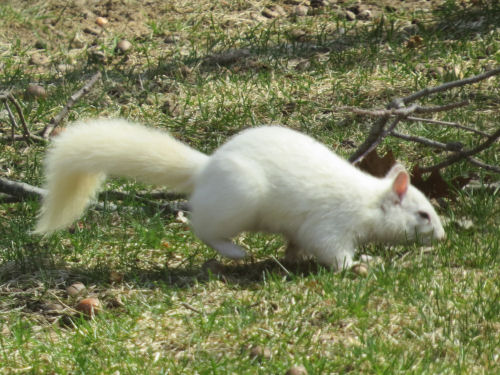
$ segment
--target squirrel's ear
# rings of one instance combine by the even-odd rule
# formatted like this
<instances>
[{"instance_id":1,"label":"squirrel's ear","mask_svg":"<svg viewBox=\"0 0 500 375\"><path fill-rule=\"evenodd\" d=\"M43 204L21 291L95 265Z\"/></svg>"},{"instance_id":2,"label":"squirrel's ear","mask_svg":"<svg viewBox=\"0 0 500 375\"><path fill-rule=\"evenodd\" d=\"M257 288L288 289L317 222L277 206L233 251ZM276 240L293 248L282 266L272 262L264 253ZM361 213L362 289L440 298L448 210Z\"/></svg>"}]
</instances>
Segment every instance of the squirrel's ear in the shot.
<instances>
[{"instance_id":1,"label":"squirrel's ear","mask_svg":"<svg viewBox=\"0 0 500 375\"><path fill-rule=\"evenodd\" d=\"M403 171L406 172L406 168L403 165L399 163L395 163L387 173L385 177L388 178L392 179L396 177L399 173Z\"/></svg>"},{"instance_id":2,"label":"squirrel's ear","mask_svg":"<svg viewBox=\"0 0 500 375\"><path fill-rule=\"evenodd\" d=\"M410 181L409 174L405 171L407 170L402 170L397 174L392 184L392 191L399 197L400 201L401 201L407 192L409 187Z\"/></svg>"}]
</instances>

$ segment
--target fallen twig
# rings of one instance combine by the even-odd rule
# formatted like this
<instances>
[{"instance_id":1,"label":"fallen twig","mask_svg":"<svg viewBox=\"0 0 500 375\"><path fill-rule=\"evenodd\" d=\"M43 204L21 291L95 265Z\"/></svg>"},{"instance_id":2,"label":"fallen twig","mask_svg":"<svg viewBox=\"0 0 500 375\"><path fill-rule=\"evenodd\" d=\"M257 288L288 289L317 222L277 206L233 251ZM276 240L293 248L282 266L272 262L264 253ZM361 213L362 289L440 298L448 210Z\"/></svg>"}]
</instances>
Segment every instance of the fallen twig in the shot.
<instances>
[{"instance_id":1,"label":"fallen twig","mask_svg":"<svg viewBox=\"0 0 500 375\"><path fill-rule=\"evenodd\" d=\"M55 128L59 125L63 118L67 115L69 111L79 99L86 95L101 77L101 73L97 71L83 87L72 95L71 96L66 104L60 112L54 117L50 121L40 134L43 139L48 139L51 134Z\"/></svg>"},{"instance_id":2,"label":"fallen twig","mask_svg":"<svg viewBox=\"0 0 500 375\"><path fill-rule=\"evenodd\" d=\"M0 199L0 203L13 203L25 200L26 199L41 199L47 194L46 190L23 182L19 182L0 177L0 192L9 195ZM124 193L120 195L120 199L125 199L126 196L129 199L137 199L147 207L153 207L164 214L169 215L175 214L180 211L189 211L189 206L187 202L183 201L178 201L158 203L141 197L128 195ZM119 208L115 204L108 202L97 202L94 207L101 210L106 208L111 211L115 211ZM107 192L103 192L100 196L106 196ZM110 192L111 195L119 193L120 192Z\"/></svg>"},{"instance_id":3,"label":"fallen twig","mask_svg":"<svg viewBox=\"0 0 500 375\"><path fill-rule=\"evenodd\" d=\"M10 101L15 107L19 117L21 121L21 126L23 133L23 139L28 143L30 143L31 134L27 126L26 120L25 120L22 109L19 103L15 98L10 92L5 92L0 94L0 99L3 101L9 116L10 120L12 124L12 131L11 136L14 140L15 133L15 129L19 127L12 112L8 103Z\"/></svg>"},{"instance_id":4,"label":"fallen twig","mask_svg":"<svg viewBox=\"0 0 500 375\"><path fill-rule=\"evenodd\" d=\"M194 312L202 315L204 314L203 311L200 310L196 308L185 302L181 302L181 305L186 308Z\"/></svg>"},{"instance_id":5,"label":"fallen twig","mask_svg":"<svg viewBox=\"0 0 500 375\"><path fill-rule=\"evenodd\" d=\"M28 183L14 181L4 178L0 177L0 192L22 199L29 198L40 198L46 195L46 190L38 187L27 184Z\"/></svg>"},{"instance_id":6,"label":"fallen twig","mask_svg":"<svg viewBox=\"0 0 500 375\"><path fill-rule=\"evenodd\" d=\"M0 140L7 140L15 141L26 140L26 138L24 134L22 135L15 134L12 136L6 136L0 137ZM30 140L35 141L39 143L45 144L49 141L39 136L34 134L30 134L29 137Z\"/></svg>"}]
</instances>

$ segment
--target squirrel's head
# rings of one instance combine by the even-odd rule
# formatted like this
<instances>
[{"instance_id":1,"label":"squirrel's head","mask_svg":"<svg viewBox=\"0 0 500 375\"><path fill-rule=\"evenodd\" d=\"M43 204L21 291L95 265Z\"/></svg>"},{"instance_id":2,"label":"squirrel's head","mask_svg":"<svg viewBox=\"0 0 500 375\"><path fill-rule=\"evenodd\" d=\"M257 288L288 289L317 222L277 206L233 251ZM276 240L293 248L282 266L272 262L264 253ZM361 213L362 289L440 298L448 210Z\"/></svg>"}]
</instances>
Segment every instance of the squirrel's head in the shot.
<instances>
[{"instance_id":1,"label":"squirrel's head","mask_svg":"<svg viewBox=\"0 0 500 375\"><path fill-rule=\"evenodd\" d=\"M428 199L417 189L410 184L410 177L408 173L402 165L396 163L383 179L387 181L387 187L384 192L379 203L379 208L382 213L382 219L381 228L383 233L379 233L385 242L400 243L415 242L423 244L429 244L433 241L438 241L445 238L445 233L439 217Z\"/></svg>"}]
</instances>

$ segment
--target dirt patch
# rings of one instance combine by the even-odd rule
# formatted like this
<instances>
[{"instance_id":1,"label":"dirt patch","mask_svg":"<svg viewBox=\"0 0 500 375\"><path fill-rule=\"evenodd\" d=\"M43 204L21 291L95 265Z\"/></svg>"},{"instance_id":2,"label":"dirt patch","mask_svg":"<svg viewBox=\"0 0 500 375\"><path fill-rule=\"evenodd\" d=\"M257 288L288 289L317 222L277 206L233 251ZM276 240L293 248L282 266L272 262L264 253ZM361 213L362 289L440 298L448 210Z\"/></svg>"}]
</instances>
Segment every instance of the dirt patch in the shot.
<instances>
[{"instance_id":1,"label":"dirt patch","mask_svg":"<svg viewBox=\"0 0 500 375\"><path fill-rule=\"evenodd\" d=\"M58 0L31 2L27 9L25 1L14 0L8 5L13 17L7 17L7 23L0 33L6 44L18 40L23 45L33 46L38 42L37 46L48 43L48 49L61 49L61 37L69 41L71 47L93 44L96 38L104 34L112 34L119 37L130 38L144 38L156 33L160 37L169 37L158 31L157 25L162 22L168 23L166 29L175 29L176 19L191 19L194 25L210 15L226 29L243 25L256 25L267 22L273 22L273 17L265 17L266 11L271 6L265 1L254 1L237 4L222 1L217 3L198 1L195 5L181 1L165 2L160 0L140 1L110 0L106 1L88 1L80 0L69 2ZM438 0L429 1L423 0L406 1L404 2L391 0L381 1L364 1L351 5L342 1L325 1L315 2L292 0L276 2L281 10L277 17L293 19L296 15L296 8L300 3L308 9L307 17L317 17L332 9L342 12L349 10L358 14L364 10L368 10L373 13L365 21L385 13L395 13L405 10L427 12L444 1ZM98 17L103 17L108 21L103 28L96 23ZM179 30L180 34L186 30ZM209 24L211 20L205 20Z\"/></svg>"}]
</instances>

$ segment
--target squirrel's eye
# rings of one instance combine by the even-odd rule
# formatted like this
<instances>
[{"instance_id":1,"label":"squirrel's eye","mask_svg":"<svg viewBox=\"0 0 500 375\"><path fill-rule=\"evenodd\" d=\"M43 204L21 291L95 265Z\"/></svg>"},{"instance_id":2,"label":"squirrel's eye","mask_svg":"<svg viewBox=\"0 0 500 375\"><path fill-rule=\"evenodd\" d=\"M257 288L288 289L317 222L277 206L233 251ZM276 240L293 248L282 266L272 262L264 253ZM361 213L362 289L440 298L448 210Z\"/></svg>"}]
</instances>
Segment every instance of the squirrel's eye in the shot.
<instances>
[{"instance_id":1,"label":"squirrel's eye","mask_svg":"<svg viewBox=\"0 0 500 375\"><path fill-rule=\"evenodd\" d=\"M423 219L428 220L430 220L430 217L428 213L423 211L418 211L419 216Z\"/></svg>"}]
</instances>

